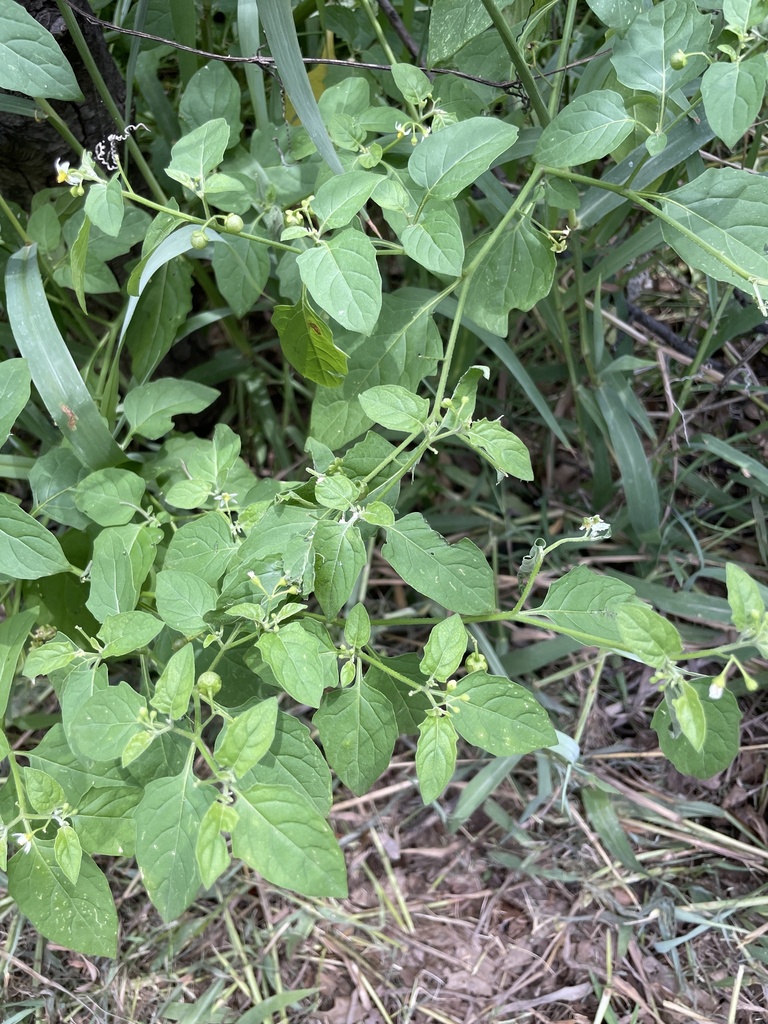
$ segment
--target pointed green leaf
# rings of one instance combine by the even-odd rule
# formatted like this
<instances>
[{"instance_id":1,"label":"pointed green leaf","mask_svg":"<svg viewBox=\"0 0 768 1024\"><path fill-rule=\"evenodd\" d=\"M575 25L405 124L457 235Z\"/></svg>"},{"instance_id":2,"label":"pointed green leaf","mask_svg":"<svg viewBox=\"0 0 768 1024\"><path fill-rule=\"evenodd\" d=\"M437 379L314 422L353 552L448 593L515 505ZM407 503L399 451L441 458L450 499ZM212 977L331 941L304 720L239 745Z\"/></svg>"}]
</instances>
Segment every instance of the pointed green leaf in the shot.
<instances>
[{"instance_id":1,"label":"pointed green leaf","mask_svg":"<svg viewBox=\"0 0 768 1024\"><path fill-rule=\"evenodd\" d=\"M205 888L211 888L215 882L229 865L231 860L226 842L221 834L222 830L231 830L236 822L237 816L233 808L217 801L210 805L202 819L197 837L195 852L202 883Z\"/></svg>"},{"instance_id":2,"label":"pointed green leaf","mask_svg":"<svg viewBox=\"0 0 768 1024\"><path fill-rule=\"evenodd\" d=\"M154 614L138 611L130 611L106 617L97 635L104 645L100 655L102 659L123 657L128 654L148 646L163 628L163 624Z\"/></svg>"},{"instance_id":3,"label":"pointed green leaf","mask_svg":"<svg viewBox=\"0 0 768 1024\"><path fill-rule=\"evenodd\" d=\"M172 655L155 685L155 691L149 703L160 712L175 720L183 717L187 712L195 681L195 658L192 644L187 644Z\"/></svg>"},{"instance_id":4,"label":"pointed green leaf","mask_svg":"<svg viewBox=\"0 0 768 1024\"><path fill-rule=\"evenodd\" d=\"M364 680L357 685L327 694L313 718L313 723L317 727L327 760L342 781L357 795L365 793L388 766L398 733L394 710L389 700L378 690L371 687Z\"/></svg>"},{"instance_id":5,"label":"pointed green leaf","mask_svg":"<svg viewBox=\"0 0 768 1024\"><path fill-rule=\"evenodd\" d=\"M450 781L455 769L457 746L457 732L450 717L427 715L420 724L415 760L420 792L424 803L428 804L438 799L442 794Z\"/></svg>"},{"instance_id":6,"label":"pointed green leaf","mask_svg":"<svg viewBox=\"0 0 768 1024\"><path fill-rule=\"evenodd\" d=\"M682 652L682 641L678 630L658 613L647 605L634 602L625 602L616 609L616 620L623 647L636 658L653 667L661 668L671 659L676 659Z\"/></svg>"},{"instance_id":7,"label":"pointed green leaf","mask_svg":"<svg viewBox=\"0 0 768 1024\"><path fill-rule=\"evenodd\" d=\"M336 687L338 683L337 659L335 650L329 642L325 642L298 622L290 622L275 633L270 632L262 635L256 645L282 687L296 700L314 707L318 707L325 687Z\"/></svg>"},{"instance_id":8,"label":"pointed green leaf","mask_svg":"<svg viewBox=\"0 0 768 1024\"><path fill-rule=\"evenodd\" d=\"M125 682L121 682L117 685L96 693L86 701L71 721L70 730L77 752L97 762L119 759L129 739L144 729L141 721L148 720L146 700Z\"/></svg>"},{"instance_id":9,"label":"pointed green leaf","mask_svg":"<svg viewBox=\"0 0 768 1024\"><path fill-rule=\"evenodd\" d=\"M490 675L480 671L466 675L450 695L449 702L454 711L452 721L457 732L469 742L495 755L506 756L525 753L555 744L557 740L555 732L544 709L525 688L503 677ZM468 700L461 699L466 695Z\"/></svg>"},{"instance_id":10,"label":"pointed green leaf","mask_svg":"<svg viewBox=\"0 0 768 1024\"><path fill-rule=\"evenodd\" d=\"M616 579L601 576L584 566L576 566L551 585L543 602L536 610L536 614L544 616L565 632L587 645L621 645L621 637L616 620L617 610L623 603L636 600L634 589L626 583Z\"/></svg>"},{"instance_id":11,"label":"pointed green leaf","mask_svg":"<svg viewBox=\"0 0 768 1024\"><path fill-rule=\"evenodd\" d=\"M334 619L349 598L356 582L367 560L366 550L358 526L353 522L337 522L330 520L321 520L317 525L313 539L313 549L315 556L315 595L327 619Z\"/></svg>"},{"instance_id":12,"label":"pointed green leaf","mask_svg":"<svg viewBox=\"0 0 768 1024\"><path fill-rule=\"evenodd\" d=\"M456 276L461 274L465 253L463 237L455 203L438 201L433 199L425 203L418 220L404 228L399 234L405 253L426 269L438 274Z\"/></svg>"},{"instance_id":13,"label":"pointed green leaf","mask_svg":"<svg viewBox=\"0 0 768 1024\"><path fill-rule=\"evenodd\" d=\"M717 135L729 148L733 149L758 116L764 98L768 66L764 55L761 54L736 63L722 62L711 64L703 75L701 89L705 112L710 125Z\"/></svg>"},{"instance_id":14,"label":"pointed green leaf","mask_svg":"<svg viewBox=\"0 0 768 1024\"><path fill-rule=\"evenodd\" d=\"M312 208L318 219L320 232L346 226L367 202L376 186L384 180L381 175L359 170L354 170L332 177L321 185L312 201Z\"/></svg>"},{"instance_id":15,"label":"pointed green leaf","mask_svg":"<svg viewBox=\"0 0 768 1024\"><path fill-rule=\"evenodd\" d=\"M76 885L79 877L82 860L82 849L79 838L76 832L71 826L65 825L58 829L54 842L54 854L57 863L69 881Z\"/></svg>"},{"instance_id":16,"label":"pointed green leaf","mask_svg":"<svg viewBox=\"0 0 768 1024\"><path fill-rule=\"evenodd\" d=\"M533 479L533 472L527 447L516 435L507 430L497 421L489 421L484 419L473 422L466 432L461 435L469 446L482 454L498 472L499 477L510 475L518 479L527 481Z\"/></svg>"},{"instance_id":17,"label":"pointed green leaf","mask_svg":"<svg viewBox=\"0 0 768 1024\"><path fill-rule=\"evenodd\" d=\"M306 797L322 816L328 816L332 803L332 783L330 771L325 759L311 736L309 729L293 715L278 711L276 725L275 736L268 752L240 781L241 788L245 789L254 784L289 786Z\"/></svg>"},{"instance_id":18,"label":"pointed green leaf","mask_svg":"<svg viewBox=\"0 0 768 1024\"><path fill-rule=\"evenodd\" d=\"M706 738L702 749L697 751L685 734L672 735L672 718L666 700L661 703L654 714L651 725L658 735L660 746L663 752L681 773L704 779L708 778L726 769L739 753L739 727L741 713L736 699L728 689L723 690L717 699L712 699L708 692L712 679L706 678L691 681L689 685L696 691L704 714L706 729Z\"/></svg>"},{"instance_id":19,"label":"pointed green leaf","mask_svg":"<svg viewBox=\"0 0 768 1024\"><path fill-rule=\"evenodd\" d=\"M93 225L110 237L118 237L124 216L124 206L120 181L116 176L107 183L94 182L88 187L84 207L86 215Z\"/></svg>"},{"instance_id":20,"label":"pointed green leaf","mask_svg":"<svg viewBox=\"0 0 768 1024\"><path fill-rule=\"evenodd\" d=\"M34 97L65 100L82 100L82 95L72 68L52 34L19 3L9 0L0 0L0 88Z\"/></svg>"},{"instance_id":21,"label":"pointed green leaf","mask_svg":"<svg viewBox=\"0 0 768 1024\"><path fill-rule=\"evenodd\" d=\"M0 574L6 577L24 580L37 579L65 571L69 566L69 562L55 536L23 510L5 494L0 494Z\"/></svg>"},{"instance_id":22,"label":"pointed green leaf","mask_svg":"<svg viewBox=\"0 0 768 1024\"><path fill-rule=\"evenodd\" d=\"M134 610L138 601L140 589L154 561L156 547L162 537L162 533L159 529L140 524L108 528L101 531L94 541L90 593L86 606L97 620L103 622L108 616Z\"/></svg>"},{"instance_id":23,"label":"pointed green leaf","mask_svg":"<svg viewBox=\"0 0 768 1024\"><path fill-rule=\"evenodd\" d=\"M275 735L277 712L277 698L273 697L267 699L239 714L232 721L227 723L217 738L215 749L215 758L222 767L231 769L234 776L239 779L262 759L270 749Z\"/></svg>"},{"instance_id":24,"label":"pointed green leaf","mask_svg":"<svg viewBox=\"0 0 768 1024\"><path fill-rule=\"evenodd\" d=\"M733 622L737 630L741 633L758 630L766 610L757 583L742 569L733 563L727 563L726 568L727 596L732 615Z\"/></svg>"},{"instance_id":25,"label":"pointed green leaf","mask_svg":"<svg viewBox=\"0 0 768 1024\"><path fill-rule=\"evenodd\" d=\"M19 414L25 407L29 399L31 378L29 368L26 360L18 358L11 358L0 363L0 448L4 444Z\"/></svg>"},{"instance_id":26,"label":"pointed green leaf","mask_svg":"<svg viewBox=\"0 0 768 1024\"><path fill-rule=\"evenodd\" d=\"M680 679L669 685L665 691L665 696L668 706L671 706L672 717L682 734L696 752L700 753L705 743L707 728L705 712L698 691L686 680Z\"/></svg>"},{"instance_id":27,"label":"pointed green leaf","mask_svg":"<svg viewBox=\"0 0 768 1024\"><path fill-rule=\"evenodd\" d=\"M540 163L556 167L570 167L602 158L618 147L633 132L636 122L627 112L621 94L608 89L586 93L569 102L544 129L534 152L535 159Z\"/></svg>"},{"instance_id":28,"label":"pointed green leaf","mask_svg":"<svg viewBox=\"0 0 768 1024\"><path fill-rule=\"evenodd\" d=\"M408 161L408 169L412 179L437 199L453 199L466 187L471 184L515 143L519 130L514 126L492 118L474 117L448 126L427 136L415 148Z\"/></svg>"},{"instance_id":29,"label":"pointed green leaf","mask_svg":"<svg viewBox=\"0 0 768 1024\"><path fill-rule=\"evenodd\" d=\"M172 417L179 414L197 413L208 407L219 396L219 392L202 384L176 378L166 378L132 389L125 398L124 409L126 417L131 426L131 433L154 440L171 431L173 427Z\"/></svg>"},{"instance_id":30,"label":"pointed green leaf","mask_svg":"<svg viewBox=\"0 0 768 1024\"><path fill-rule=\"evenodd\" d=\"M336 388L341 384L347 372L347 355L334 344L332 333L328 325L315 314L310 305L302 298L293 306L278 305L273 309L272 322L278 333L283 354L291 366L308 379L329 388Z\"/></svg>"},{"instance_id":31,"label":"pointed green leaf","mask_svg":"<svg viewBox=\"0 0 768 1024\"><path fill-rule=\"evenodd\" d=\"M352 228L348 228L328 239L322 239L312 248L298 255L296 262L303 282L317 304L345 328L369 336L376 326L382 306L381 278L376 261L375 249L367 236Z\"/></svg>"},{"instance_id":32,"label":"pointed green leaf","mask_svg":"<svg viewBox=\"0 0 768 1024\"><path fill-rule=\"evenodd\" d=\"M223 118L214 118L182 137L171 149L171 162L166 171L168 176L188 187L199 190L205 178L223 159L230 137L230 127Z\"/></svg>"},{"instance_id":33,"label":"pointed green leaf","mask_svg":"<svg viewBox=\"0 0 768 1024\"><path fill-rule=\"evenodd\" d=\"M459 615L451 615L434 626L427 641L419 670L425 675L434 678L441 682L446 682L458 668L462 661L467 648L468 638L466 629Z\"/></svg>"},{"instance_id":34,"label":"pointed green leaf","mask_svg":"<svg viewBox=\"0 0 768 1024\"><path fill-rule=\"evenodd\" d=\"M10 692L20 655L30 631L36 622L38 613L37 608L8 616L0 624L0 724L4 719Z\"/></svg>"},{"instance_id":35,"label":"pointed green leaf","mask_svg":"<svg viewBox=\"0 0 768 1024\"><path fill-rule=\"evenodd\" d=\"M218 288L235 315L242 318L249 312L263 291L269 277L270 267L269 253L265 245L243 237L224 235L214 246L212 264Z\"/></svg>"},{"instance_id":36,"label":"pointed green leaf","mask_svg":"<svg viewBox=\"0 0 768 1024\"><path fill-rule=\"evenodd\" d=\"M381 385L368 389L357 397L367 417L388 429L413 434L424 429L429 415L430 403L400 385Z\"/></svg>"},{"instance_id":37,"label":"pointed green leaf","mask_svg":"<svg viewBox=\"0 0 768 1024\"><path fill-rule=\"evenodd\" d=\"M130 522L141 507L141 500L145 492L145 484L141 477L129 471L113 468L108 468L91 473L79 482L75 490L75 503L78 509L99 525L107 527L125 525Z\"/></svg>"},{"instance_id":38,"label":"pointed green leaf","mask_svg":"<svg viewBox=\"0 0 768 1024\"><path fill-rule=\"evenodd\" d=\"M156 575L156 601L158 614L168 626L188 636L194 636L209 628L204 618L216 607L218 596L216 590L193 573L164 569Z\"/></svg>"}]
</instances>

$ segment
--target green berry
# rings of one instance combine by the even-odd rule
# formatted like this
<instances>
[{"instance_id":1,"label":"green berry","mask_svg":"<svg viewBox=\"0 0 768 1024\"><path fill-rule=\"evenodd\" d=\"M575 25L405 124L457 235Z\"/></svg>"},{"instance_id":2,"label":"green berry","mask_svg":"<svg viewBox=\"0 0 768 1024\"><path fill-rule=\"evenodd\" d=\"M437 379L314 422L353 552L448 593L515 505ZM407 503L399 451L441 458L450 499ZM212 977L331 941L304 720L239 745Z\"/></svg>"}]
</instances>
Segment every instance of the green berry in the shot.
<instances>
[{"instance_id":1,"label":"green berry","mask_svg":"<svg viewBox=\"0 0 768 1024\"><path fill-rule=\"evenodd\" d=\"M670 62L672 69L679 71L685 68L689 59L683 50L678 49L670 58Z\"/></svg>"},{"instance_id":2,"label":"green berry","mask_svg":"<svg viewBox=\"0 0 768 1024\"><path fill-rule=\"evenodd\" d=\"M226 216L224 223L225 230L232 233L238 233L243 232L244 224L242 217L235 213L231 213Z\"/></svg>"},{"instance_id":3,"label":"green berry","mask_svg":"<svg viewBox=\"0 0 768 1024\"><path fill-rule=\"evenodd\" d=\"M216 696L222 686L222 679L218 673L211 671L205 671L198 676L197 684L198 690L203 697L209 700Z\"/></svg>"},{"instance_id":4,"label":"green berry","mask_svg":"<svg viewBox=\"0 0 768 1024\"><path fill-rule=\"evenodd\" d=\"M488 667L486 658L481 654L477 652L473 652L466 658L466 668L469 673L480 671L486 671Z\"/></svg>"},{"instance_id":5,"label":"green berry","mask_svg":"<svg viewBox=\"0 0 768 1024\"><path fill-rule=\"evenodd\" d=\"M193 248L200 250L205 249L209 242L209 238L204 230L195 230L190 237L190 242Z\"/></svg>"}]
</instances>

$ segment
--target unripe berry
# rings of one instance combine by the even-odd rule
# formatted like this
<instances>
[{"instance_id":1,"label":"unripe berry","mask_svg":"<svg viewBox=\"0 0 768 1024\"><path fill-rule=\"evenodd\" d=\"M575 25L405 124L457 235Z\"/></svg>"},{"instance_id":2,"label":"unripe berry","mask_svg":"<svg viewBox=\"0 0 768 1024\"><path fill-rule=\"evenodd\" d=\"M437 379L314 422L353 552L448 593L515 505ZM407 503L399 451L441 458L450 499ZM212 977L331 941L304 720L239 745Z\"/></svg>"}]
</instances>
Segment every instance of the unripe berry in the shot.
<instances>
[{"instance_id":1,"label":"unripe berry","mask_svg":"<svg viewBox=\"0 0 768 1024\"><path fill-rule=\"evenodd\" d=\"M200 250L205 249L209 242L209 238L204 230L195 230L190 237L190 242L193 248Z\"/></svg>"},{"instance_id":2,"label":"unripe berry","mask_svg":"<svg viewBox=\"0 0 768 1024\"><path fill-rule=\"evenodd\" d=\"M219 674L213 671L205 671L198 676L197 684L198 690L203 697L209 700L216 696L222 686L222 680Z\"/></svg>"},{"instance_id":3,"label":"unripe berry","mask_svg":"<svg viewBox=\"0 0 768 1024\"><path fill-rule=\"evenodd\" d=\"M679 71L685 68L689 59L683 50L679 49L670 57L670 62L672 69Z\"/></svg>"},{"instance_id":4,"label":"unripe berry","mask_svg":"<svg viewBox=\"0 0 768 1024\"><path fill-rule=\"evenodd\" d=\"M226 216L224 223L225 230L232 233L238 233L242 232L244 225L242 217L235 213L231 213Z\"/></svg>"},{"instance_id":5,"label":"unripe berry","mask_svg":"<svg viewBox=\"0 0 768 1024\"><path fill-rule=\"evenodd\" d=\"M486 658L481 654L477 652L473 652L466 658L466 667L468 672L486 671L488 666Z\"/></svg>"}]
</instances>

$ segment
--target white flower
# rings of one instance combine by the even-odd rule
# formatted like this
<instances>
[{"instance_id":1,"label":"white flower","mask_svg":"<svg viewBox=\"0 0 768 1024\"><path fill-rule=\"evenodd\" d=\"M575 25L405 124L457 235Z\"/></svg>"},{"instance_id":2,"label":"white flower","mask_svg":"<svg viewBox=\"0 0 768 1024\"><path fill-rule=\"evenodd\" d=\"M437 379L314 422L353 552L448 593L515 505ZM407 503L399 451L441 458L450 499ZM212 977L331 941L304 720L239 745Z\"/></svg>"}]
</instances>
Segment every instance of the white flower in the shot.
<instances>
[{"instance_id":1,"label":"white flower","mask_svg":"<svg viewBox=\"0 0 768 1024\"><path fill-rule=\"evenodd\" d=\"M22 849L23 853L28 853L31 849L34 837L34 833L14 833L13 836L17 843Z\"/></svg>"},{"instance_id":2,"label":"white flower","mask_svg":"<svg viewBox=\"0 0 768 1024\"><path fill-rule=\"evenodd\" d=\"M55 159L56 180L58 184L66 183L72 185L80 184L80 178L70 171L70 162L63 160Z\"/></svg>"},{"instance_id":3,"label":"white flower","mask_svg":"<svg viewBox=\"0 0 768 1024\"><path fill-rule=\"evenodd\" d=\"M585 540L590 541L610 538L611 532L611 526L598 515L588 517L584 517L580 529L585 531Z\"/></svg>"}]
</instances>

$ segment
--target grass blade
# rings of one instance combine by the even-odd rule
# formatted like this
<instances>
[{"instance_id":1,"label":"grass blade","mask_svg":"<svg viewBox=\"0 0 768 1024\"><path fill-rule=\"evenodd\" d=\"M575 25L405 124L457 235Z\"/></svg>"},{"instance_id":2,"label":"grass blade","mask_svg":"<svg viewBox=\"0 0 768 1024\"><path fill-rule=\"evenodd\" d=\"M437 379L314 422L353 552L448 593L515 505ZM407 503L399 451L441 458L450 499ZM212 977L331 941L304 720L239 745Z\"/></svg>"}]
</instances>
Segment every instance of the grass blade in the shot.
<instances>
[{"instance_id":1,"label":"grass blade","mask_svg":"<svg viewBox=\"0 0 768 1024\"><path fill-rule=\"evenodd\" d=\"M43 286L36 255L36 245L21 249L9 258L6 274L7 313L18 349L27 360L33 381L47 410L82 462L92 470L116 465L124 460L124 454L111 435L86 387L52 315Z\"/></svg>"}]
</instances>

